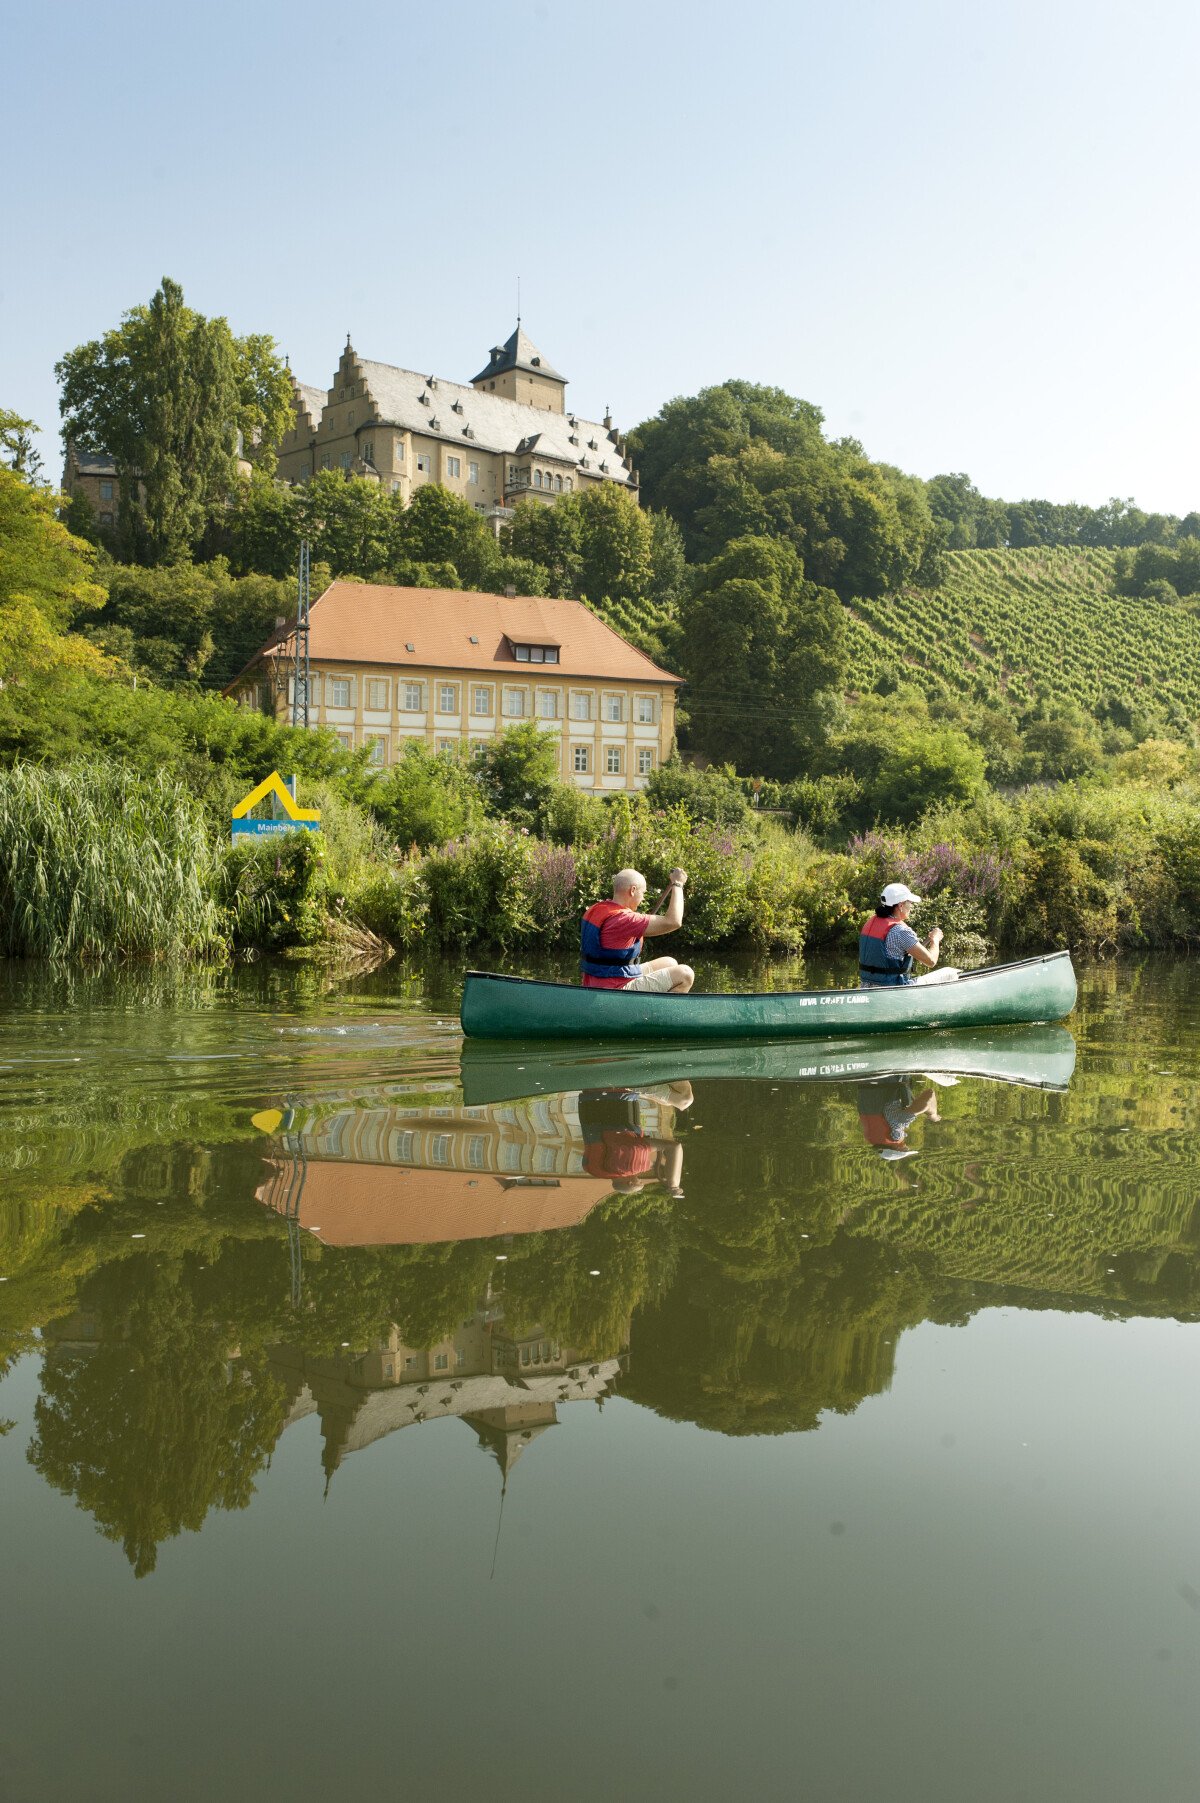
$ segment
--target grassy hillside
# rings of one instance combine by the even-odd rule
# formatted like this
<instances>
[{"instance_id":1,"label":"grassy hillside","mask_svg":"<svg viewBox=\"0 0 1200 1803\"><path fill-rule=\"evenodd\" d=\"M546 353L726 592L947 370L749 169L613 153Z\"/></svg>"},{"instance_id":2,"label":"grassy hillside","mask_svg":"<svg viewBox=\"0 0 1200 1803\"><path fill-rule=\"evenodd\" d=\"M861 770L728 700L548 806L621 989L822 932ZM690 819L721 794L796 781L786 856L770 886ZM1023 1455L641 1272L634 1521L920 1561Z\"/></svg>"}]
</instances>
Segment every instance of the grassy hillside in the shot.
<instances>
[{"instance_id":1,"label":"grassy hillside","mask_svg":"<svg viewBox=\"0 0 1200 1803\"><path fill-rule=\"evenodd\" d=\"M1160 603L1112 595L1110 586L1115 552L1099 548L951 551L944 583L935 589L906 588L894 601L856 601L848 610L854 687L868 691L887 667L929 691L994 698L1021 709L1044 683L1055 697L1091 708L1107 692L1174 703L1189 716L1200 714L1200 617Z\"/></svg>"}]
</instances>

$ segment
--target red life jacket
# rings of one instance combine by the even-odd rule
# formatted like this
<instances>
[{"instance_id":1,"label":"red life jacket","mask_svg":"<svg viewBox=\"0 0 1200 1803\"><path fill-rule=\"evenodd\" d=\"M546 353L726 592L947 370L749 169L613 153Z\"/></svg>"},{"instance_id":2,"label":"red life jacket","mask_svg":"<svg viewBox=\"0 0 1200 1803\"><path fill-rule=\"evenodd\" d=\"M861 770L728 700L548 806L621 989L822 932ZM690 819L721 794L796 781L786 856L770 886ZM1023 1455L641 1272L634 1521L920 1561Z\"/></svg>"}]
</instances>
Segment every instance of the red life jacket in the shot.
<instances>
[{"instance_id":1,"label":"red life jacket","mask_svg":"<svg viewBox=\"0 0 1200 1803\"><path fill-rule=\"evenodd\" d=\"M619 948L604 945L601 935L602 926L613 914L630 912L625 906L612 900L603 900L592 905L585 912L581 927L581 971L585 977L629 982L641 974L640 958L643 942L640 937Z\"/></svg>"},{"instance_id":2,"label":"red life jacket","mask_svg":"<svg viewBox=\"0 0 1200 1803\"><path fill-rule=\"evenodd\" d=\"M910 982L914 962L910 953L898 959L889 955L885 948L887 936L898 922L896 917L874 915L868 918L860 929L859 944L859 961L860 975L866 977L873 986L899 986Z\"/></svg>"}]
</instances>

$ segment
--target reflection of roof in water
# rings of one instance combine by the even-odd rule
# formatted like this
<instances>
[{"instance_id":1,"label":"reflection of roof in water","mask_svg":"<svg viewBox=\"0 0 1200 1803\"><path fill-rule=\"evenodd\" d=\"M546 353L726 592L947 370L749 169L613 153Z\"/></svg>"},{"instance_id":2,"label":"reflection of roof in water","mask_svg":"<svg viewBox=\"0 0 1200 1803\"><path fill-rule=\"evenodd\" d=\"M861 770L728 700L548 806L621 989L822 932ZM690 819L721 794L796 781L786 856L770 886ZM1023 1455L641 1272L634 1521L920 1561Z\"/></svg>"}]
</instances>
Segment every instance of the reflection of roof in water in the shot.
<instances>
[{"instance_id":1,"label":"reflection of roof in water","mask_svg":"<svg viewBox=\"0 0 1200 1803\"><path fill-rule=\"evenodd\" d=\"M612 1193L611 1181L587 1177L507 1177L497 1174L309 1160L299 1169L291 1159L269 1159L270 1177L256 1192L257 1200L291 1217L328 1246L422 1244L528 1234L578 1225L597 1203ZM300 1197L289 1212L288 1194L296 1186Z\"/></svg>"}]
</instances>

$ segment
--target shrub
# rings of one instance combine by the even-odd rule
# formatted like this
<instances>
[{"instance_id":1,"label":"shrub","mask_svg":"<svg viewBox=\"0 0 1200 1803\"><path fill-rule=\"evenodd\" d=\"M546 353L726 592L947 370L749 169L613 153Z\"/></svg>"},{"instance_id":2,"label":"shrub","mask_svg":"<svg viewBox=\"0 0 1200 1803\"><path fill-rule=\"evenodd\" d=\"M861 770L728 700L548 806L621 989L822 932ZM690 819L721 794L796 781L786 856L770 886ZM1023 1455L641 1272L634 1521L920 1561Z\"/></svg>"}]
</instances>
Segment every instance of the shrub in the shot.
<instances>
[{"instance_id":1,"label":"shrub","mask_svg":"<svg viewBox=\"0 0 1200 1803\"><path fill-rule=\"evenodd\" d=\"M677 757L672 757L651 774L644 792L647 800L653 808L668 809L681 805L692 820L731 826L745 825L750 813L750 807L743 789L731 766L701 768L685 764Z\"/></svg>"},{"instance_id":2,"label":"shrub","mask_svg":"<svg viewBox=\"0 0 1200 1803\"><path fill-rule=\"evenodd\" d=\"M327 932L328 912L323 835L299 830L261 840L252 840L228 847L221 858L215 888L225 935L233 949L271 951L314 946Z\"/></svg>"},{"instance_id":3,"label":"shrub","mask_svg":"<svg viewBox=\"0 0 1200 1803\"><path fill-rule=\"evenodd\" d=\"M456 752L433 752L420 740L408 743L401 759L376 782L369 795L369 807L391 837L401 847L416 845L421 851L465 836L479 826L484 814L483 794L470 764Z\"/></svg>"},{"instance_id":4,"label":"shrub","mask_svg":"<svg viewBox=\"0 0 1200 1803\"><path fill-rule=\"evenodd\" d=\"M368 930L403 951L412 951L418 946L428 927L430 903L423 862L420 858L411 858L374 872L352 898L351 911L354 918Z\"/></svg>"},{"instance_id":5,"label":"shrub","mask_svg":"<svg viewBox=\"0 0 1200 1803\"><path fill-rule=\"evenodd\" d=\"M531 826L542 824L557 782L559 743L557 737L542 731L533 720L506 729L498 738L476 747L474 754L475 765L487 809L491 814Z\"/></svg>"},{"instance_id":6,"label":"shrub","mask_svg":"<svg viewBox=\"0 0 1200 1803\"><path fill-rule=\"evenodd\" d=\"M444 945L492 944L502 949L532 937L536 929L532 910L530 841L528 835L502 822L490 822L477 834L450 844L424 861L424 879L429 899L430 937Z\"/></svg>"}]
</instances>

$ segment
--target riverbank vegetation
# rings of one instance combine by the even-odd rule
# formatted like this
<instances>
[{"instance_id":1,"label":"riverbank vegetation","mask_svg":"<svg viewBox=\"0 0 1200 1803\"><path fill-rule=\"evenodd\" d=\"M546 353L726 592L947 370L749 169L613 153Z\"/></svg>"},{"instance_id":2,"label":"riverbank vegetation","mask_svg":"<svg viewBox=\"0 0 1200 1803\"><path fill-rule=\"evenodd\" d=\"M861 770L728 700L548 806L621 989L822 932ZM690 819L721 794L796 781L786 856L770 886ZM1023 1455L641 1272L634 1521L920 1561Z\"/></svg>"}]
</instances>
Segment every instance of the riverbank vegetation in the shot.
<instances>
[{"instance_id":1,"label":"riverbank vegetation","mask_svg":"<svg viewBox=\"0 0 1200 1803\"><path fill-rule=\"evenodd\" d=\"M236 339L166 281L151 303L61 361L65 426L82 448L112 450L121 492L118 528L100 526L78 499L65 509L39 478L29 423L0 412L0 943L12 956L216 956L344 943L349 936L516 953L569 944L578 913L624 861L641 865L653 885L678 861L693 873L682 948L841 949L886 869L930 894L962 957L989 947L1177 945L1194 938L1200 806L1200 515L1158 516L1117 500L1101 508L987 499L962 475L919 481L826 434L820 410L779 390L734 380L669 403L630 436L645 506L610 486L515 509L499 540L463 500L429 484L407 506L377 483L328 471L293 489L273 477L288 378L268 337ZM468 756L416 745L384 773L322 731L302 732L224 701L219 692L293 606L291 570L301 537L312 545L316 593L328 578L575 596L682 677L679 755L657 772L646 796L599 801L557 781L553 747L529 725ZM273 767L295 775L326 816L319 842L234 852L226 846L230 805ZM163 371L197 407L198 431L180 440L163 396Z\"/></svg>"}]
</instances>

